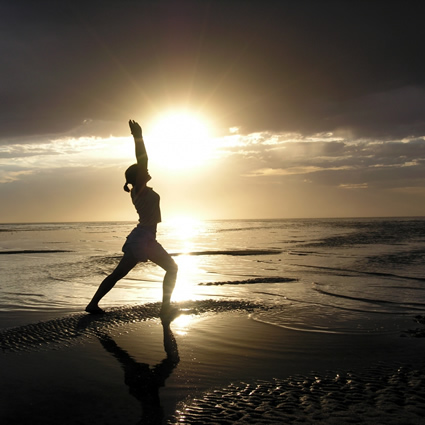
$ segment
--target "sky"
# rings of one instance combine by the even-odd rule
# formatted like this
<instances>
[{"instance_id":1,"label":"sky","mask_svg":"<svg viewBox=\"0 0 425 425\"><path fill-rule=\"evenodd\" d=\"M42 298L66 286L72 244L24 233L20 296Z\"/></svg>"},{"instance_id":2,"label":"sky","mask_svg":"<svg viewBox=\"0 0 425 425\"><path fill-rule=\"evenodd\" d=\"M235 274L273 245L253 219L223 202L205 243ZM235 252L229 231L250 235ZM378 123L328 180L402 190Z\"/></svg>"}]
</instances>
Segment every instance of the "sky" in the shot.
<instances>
[{"instance_id":1,"label":"sky","mask_svg":"<svg viewBox=\"0 0 425 425\"><path fill-rule=\"evenodd\" d=\"M128 126L129 118L140 122L149 156L150 184L161 196L163 221L186 216L203 219L252 219L350 217L425 216L425 62L423 51L425 28L418 1L197 0L98 0L48 1L0 0L0 222L36 222L137 220L129 195L123 191L125 169L135 161L133 141Z\"/></svg>"}]
</instances>

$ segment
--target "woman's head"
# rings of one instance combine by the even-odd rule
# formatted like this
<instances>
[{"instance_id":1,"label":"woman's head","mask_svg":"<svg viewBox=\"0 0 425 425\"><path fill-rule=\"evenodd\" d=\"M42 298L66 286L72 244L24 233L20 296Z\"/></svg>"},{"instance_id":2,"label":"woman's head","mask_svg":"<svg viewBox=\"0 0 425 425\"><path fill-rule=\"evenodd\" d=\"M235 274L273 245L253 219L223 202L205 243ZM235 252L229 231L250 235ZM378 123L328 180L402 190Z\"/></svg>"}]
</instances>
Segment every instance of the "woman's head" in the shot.
<instances>
[{"instance_id":1,"label":"woman's head","mask_svg":"<svg viewBox=\"0 0 425 425\"><path fill-rule=\"evenodd\" d=\"M142 170L138 164L132 164L125 172L125 176L126 182L124 186L124 190L127 192L131 192L128 186L130 183L133 187L137 184L146 184L151 178L147 170Z\"/></svg>"}]
</instances>

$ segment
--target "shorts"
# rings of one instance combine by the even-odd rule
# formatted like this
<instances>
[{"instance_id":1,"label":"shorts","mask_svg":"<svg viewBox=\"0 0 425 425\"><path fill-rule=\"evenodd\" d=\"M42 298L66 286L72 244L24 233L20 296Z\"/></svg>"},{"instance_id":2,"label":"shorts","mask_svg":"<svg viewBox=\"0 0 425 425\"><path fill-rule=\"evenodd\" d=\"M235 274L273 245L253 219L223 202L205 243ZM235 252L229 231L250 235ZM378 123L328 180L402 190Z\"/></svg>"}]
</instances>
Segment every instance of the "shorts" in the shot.
<instances>
[{"instance_id":1,"label":"shorts","mask_svg":"<svg viewBox=\"0 0 425 425\"><path fill-rule=\"evenodd\" d=\"M149 260L152 254L156 256L163 253L168 256L162 245L157 242L155 232L151 228L147 227L135 227L132 231L127 237L127 239L122 248L122 252L130 254L134 257L140 262L145 262Z\"/></svg>"}]
</instances>

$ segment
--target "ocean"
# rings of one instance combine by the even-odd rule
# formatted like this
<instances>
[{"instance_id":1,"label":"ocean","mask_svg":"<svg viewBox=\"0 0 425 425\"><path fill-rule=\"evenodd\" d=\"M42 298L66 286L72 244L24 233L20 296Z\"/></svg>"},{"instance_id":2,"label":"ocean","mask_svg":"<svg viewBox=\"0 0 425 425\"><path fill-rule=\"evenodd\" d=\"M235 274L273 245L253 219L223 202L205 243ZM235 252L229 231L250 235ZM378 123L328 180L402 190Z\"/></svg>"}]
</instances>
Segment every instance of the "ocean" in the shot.
<instances>
[{"instance_id":1,"label":"ocean","mask_svg":"<svg viewBox=\"0 0 425 425\"><path fill-rule=\"evenodd\" d=\"M176 260L180 269L173 301L244 300L266 307L252 315L253 320L303 332L351 334L373 334L400 333L413 326L414 317L425 314L425 218L354 218L341 219L231 220L163 223L158 226L158 240ZM44 320L63 317L82 312L99 284L118 262L125 237L136 224L128 222L93 222L85 223L0 224L0 330ZM140 264L105 297L100 306L107 309L160 302L163 271L149 262Z\"/></svg>"}]
</instances>

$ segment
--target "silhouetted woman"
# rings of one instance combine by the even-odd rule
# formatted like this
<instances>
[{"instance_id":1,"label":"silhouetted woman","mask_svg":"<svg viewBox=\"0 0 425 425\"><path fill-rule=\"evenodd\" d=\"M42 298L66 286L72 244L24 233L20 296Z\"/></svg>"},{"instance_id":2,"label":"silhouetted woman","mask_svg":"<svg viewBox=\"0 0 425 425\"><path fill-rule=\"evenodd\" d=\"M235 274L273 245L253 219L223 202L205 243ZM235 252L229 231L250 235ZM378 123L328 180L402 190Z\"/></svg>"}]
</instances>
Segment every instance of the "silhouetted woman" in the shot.
<instances>
[{"instance_id":1,"label":"silhouetted woman","mask_svg":"<svg viewBox=\"0 0 425 425\"><path fill-rule=\"evenodd\" d=\"M165 318L173 313L170 304L171 296L175 285L178 269L174 260L156 240L157 223L161 222L160 197L152 188L148 187L147 183L151 178L148 172L148 159L140 126L137 122L130 120L129 125L134 138L137 163L130 166L125 173L126 182L124 187L125 191L130 193L132 201L139 216L139 223L129 235L122 249L124 254L121 260L113 272L102 282L85 310L89 313L96 314L105 313L98 305L99 301L113 288L115 284L132 270L138 262L145 262L149 260L158 265L166 271L163 282L163 294L161 312L161 318Z\"/></svg>"}]
</instances>

